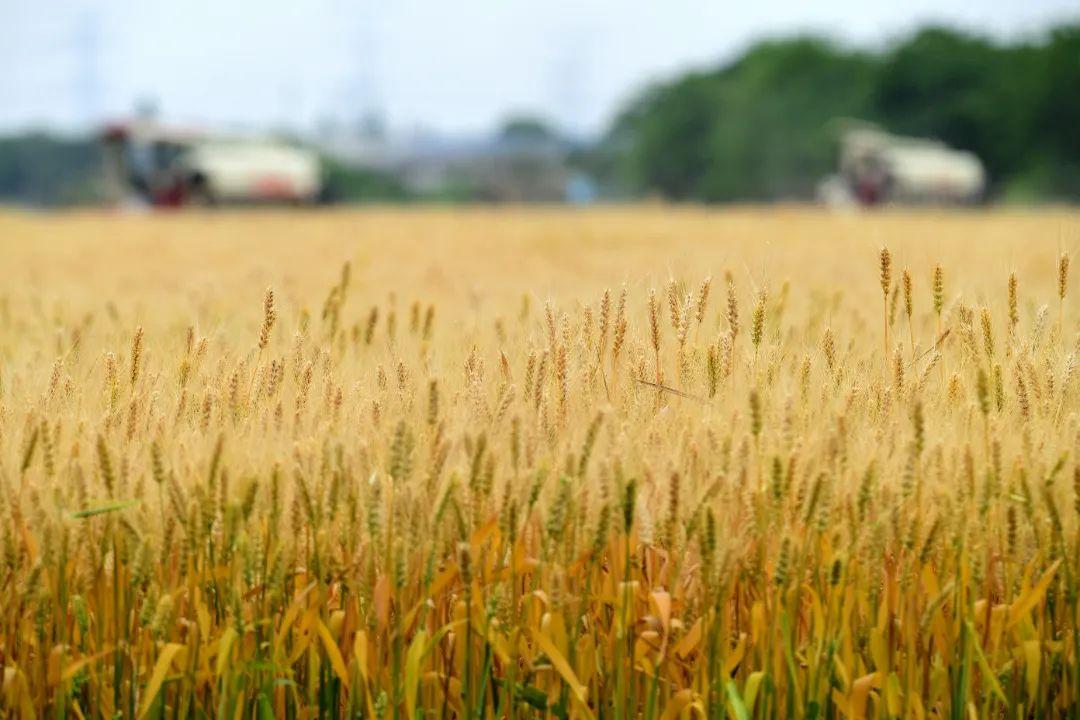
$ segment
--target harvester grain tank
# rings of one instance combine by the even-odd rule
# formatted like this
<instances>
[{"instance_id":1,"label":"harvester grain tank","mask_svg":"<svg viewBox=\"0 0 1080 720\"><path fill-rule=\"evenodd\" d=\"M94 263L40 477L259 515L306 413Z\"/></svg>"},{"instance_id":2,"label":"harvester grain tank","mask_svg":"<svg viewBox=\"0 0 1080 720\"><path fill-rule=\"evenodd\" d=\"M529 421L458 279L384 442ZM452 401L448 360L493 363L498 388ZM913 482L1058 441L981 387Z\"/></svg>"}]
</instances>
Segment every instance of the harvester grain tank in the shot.
<instances>
[{"instance_id":1,"label":"harvester grain tank","mask_svg":"<svg viewBox=\"0 0 1080 720\"><path fill-rule=\"evenodd\" d=\"M847 127L841 134L838 173L823 180L818 189L819 198L827 204L873 206L883 204L919 204L952 205L972 204L981 201L986 187L986 175L983 165L974 154L952 148L936 140L896 136L872 126Z\"/></svg>"},{"instance_id":2,"label":"harvester grain tank","mask_svg":"<svg viewBox=\"0 0 1080 720\"><path fill-rule=\"evenodd\" d=\"M276 203L303 204L316 201L321 192L322 178L318 157L314 152L268 136L213 133L202 130L167 126L145 120L108 126L103 133L107 195L116 202L134 199L157 206Z\"/></svg>"}]
</instances>

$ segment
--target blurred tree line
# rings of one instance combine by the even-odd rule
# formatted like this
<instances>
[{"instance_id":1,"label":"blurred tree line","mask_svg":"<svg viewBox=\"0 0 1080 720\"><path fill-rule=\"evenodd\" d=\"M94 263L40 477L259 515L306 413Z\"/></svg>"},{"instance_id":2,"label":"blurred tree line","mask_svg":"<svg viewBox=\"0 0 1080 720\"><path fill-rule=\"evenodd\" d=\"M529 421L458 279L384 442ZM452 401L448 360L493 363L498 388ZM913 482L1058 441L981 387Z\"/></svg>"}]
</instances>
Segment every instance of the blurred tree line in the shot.
<instances>
[{"instance_id":1,"label":"blurred tree line","mask_svg":"<svg viewBox=\"0 0 1080 720\"><path fill-rule=\"evenodd\" d=\"M993 197L1019 200L1080 198L1080 24L1056 29L1039 40L1007 45L947 28L927 28L879 53L847 50L826 39L808 37L760 42L729 64L707 71L690 73L648 88L618 116L610 132L585 161L595 174L627 195L660 195L671 199L695 201L760 200L812 197L816 182L835 167L837 118L868 119L897 134L934 138L975 153L987 165Z\"/></svg>"},{"instance_id":2,"label":"blurred tree line","mask_svg":"<svg viewBox=\"0 0 1080 720\"><path fill-rule=\"evenodd\" d=\"M658 196L675 200L708 201L803 199L812 197L818 180L835 169L839 117L872 121L897 134L934 138L975 153L987 165L993 198L1009 200L1080 200L1080 24L1058 27L1037 40L1006 44L947 28L926 28L880 52L851 50L824 38L806 37L758 42L732 62L710 70L694 72L649 87L620 112L607 133L592 146L575 146L567 158L570 165L591 175L609 197ZM94 202L99 192L100 156L95 139L30 134L0 139L0 201L47 205ZM398 179L384 172L353 167L325 158L327 200L409 201L418 199ZM550 130L525 121L508 125L515 137L529 138ZM467 192L447 196L453 200L474 197Z\"/></svg>"},{"instance_id":3,"label":"blurred tree line","mask_svg":"<svg viewBox=\"0 0 1080 720\"><path fill-rule=\"evenodd\" d=\"M41 133L23 135L0 138L0 202L17 202L41 206L84 204L96 200L101 163L100 150L92 139L53 136Z\"/></svg>"}]
</instances>

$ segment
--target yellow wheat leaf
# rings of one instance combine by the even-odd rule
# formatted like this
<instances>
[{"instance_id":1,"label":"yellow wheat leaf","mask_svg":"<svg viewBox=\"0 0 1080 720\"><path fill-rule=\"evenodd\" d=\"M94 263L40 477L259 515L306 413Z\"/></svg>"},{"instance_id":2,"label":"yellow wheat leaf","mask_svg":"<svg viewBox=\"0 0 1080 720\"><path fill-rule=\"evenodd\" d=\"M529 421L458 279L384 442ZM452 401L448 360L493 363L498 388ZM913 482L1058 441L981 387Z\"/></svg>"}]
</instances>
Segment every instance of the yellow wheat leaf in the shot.
<instances>
[{"instance_id":1,"label":"yellow wheat leaf","mask_svg":"<svg viewBox=\"0 0 1080 720\"><path fill-rule=\"evenodd\" d=\"M1010 605L1007 626L1011 628L1028 614L1043 598L1052 580L1061 561L1058 560L1045 572L1036 584Z\"/></svg>"},{"instance_id":2,"label":"yellow wheat leaf","mask_svg":"<svg viewBox=\"0 0 1080 720\"><path fill-rule=\"evenodd\" d=\"M856 679L852 685L849 702L849 709L850 717L860 720L865 719L867 702L871 689L881 688L883 675L881 672L874 672Z\"/></svg>"},{"instance_id":3,"label":"yellow wheat leaf","mask_svg":"<svg viewBox=\"0 0 1080 720\"><path fill-rule=\"evenodd\" d=\"M729 677L745 656L748 638L747 633L741 633L739 640L734 650L725 658L724 665L724 675Z\"/></svg>"},{"instance_id":4,"label":"yellow wheat leaf","mask_svg":"<svg viewBox=\"0 0 1080 720\"><path fill-rule=\"evenodd\" d=\"M421 629L414 637L407 651L406 656L404 678L404 685L406 712L409 720L413 720L416 714L416 697L419 685L420 675L420 665L427 650L427 633Z\"/></svg>"},{"instance_id":5,"label":"yellow wheat leaf","mask_svg":"<svg viewBox=\"0 0 1080 720\"><path fill-rule=\"evenodd\" d=\"M917 693L909 693L908 700L915 720L925 720L926 714L922 701Z\"/></svg>"},{"instance_id":6,"label":"yellow wheat leaf","mask_svg":"<svg viewBox=\"0 0 1080 720\"><path fill-rule=\"evenodd\" d=\"M880 629L875 627L870 630L869 635L870 654L878 671L885 672L889 672L888 654L885 639Z\"/></svg>"},{"instance_id":7,"label":"yellow wheat leaf","mask_svg":"<svg viewBox=\"0 0 1080 720\"><path fill-rule=\"evenodd\" d=\"M555 669L570 688L573 698L577 701L579 709L583 715L591 720L593 716L586 702L586 695L587 689L579 681L573 670L565 658L552 641L540 631L530 628L530 632L534 641L540 649L548 658Z\"/></svg>"},{"instance_id":8,"label":"yellow wheat leaf","mask_svg":"<svg viewBox=\"0 0 1080 720\"><path fill-rule=\"evenodd\" d=\"M676 645L674 649L674 654L680 658L685 659L697 646L701 639L703 630L703 621L700 617L690 629L680 640Z\"/></svg>"},{"instance_id":9,"label":"yellow wheat leaf","mask_svg":"<svg viewBox=\"0 0 1080 720\"><path fill-rule=\"evenodd\" d=\"M577 641L575 648L575 658L578 670L578 676L584 685L588 686L596 672L596 650L595 639L590 635L585 635Z\"/></svg>"},{"instance_id":10,"label":"yellow wheat leaf","mask_svg":"<svg viewBox=\"0 0 1080 720\"><path fill-rule=\"evenodd\" d=\"M661 716L660 720L677 720L685 710L689 710L691 715L696 712L702 718L706 717L703 707L693 691L687 688L685 688L675 693L668 702Z\"/></svg>"},{"instance_id":11,"label":"yellow wheat leaf","mask_svg":"<svg viewBox=\"0 0 1080 720\"><path fill-rule=\"evenodd\" d=\"M366 631L360 630L354 635L353 650L353 654L358 666L361 677L366 681L367 679L367 664L368 660L367 655L368 647Z\"/></svg>"},{"instance_id":12,"label":"yellow wheat leaf","mask_svg":"<svg viewBox=\"0 0 1080 720\"><path fill-rule=\"evenodd\" d=\"M886 707L890 717L899 717L901 713L901 690L899 677L894 673L890 673L887 678L885 685L885 694Z\"/></svg>"},{"instance_id":13,"label":"yellow wheat leaf","mask_svg":"<svg viewBox=\"0 0 1080 720\"><path fill-rule=\"evenodd\" d=\"M766 635L769 625L766 621L765 605L760 601L756 601L751 608L751 638L755 644L766 643L769 641Z\"/></svg>"},{"instance_id":14,"label":"yellow wheat leaf","mask_svg":"<svg viewBox=\"0 0 1080 720\"><path fill-rule=\"evenodd\" d=\"M223 633L218 643L218 651L215 672L216 677L220 678L224 671L228 663L232 646L238 635L234 628L230 625Z\"/></svg>"},{"instance_id":15,"label":"yellow wheat leaf","mask_svg":"<svg viewBox=\"0 0 1080 720\"><path fill-rule=\"evenodd\" d=\"M66 682L76 676L83 668L110 653L115 649L111 647L107 647L100 652L93 655L84 657L69 664L63 671L61 675L61 681Z\"/></svg>"},{"instance_id":16,"label":"yellow wheat leaf","mask_svg":"<svg viewBox=\"0 0 1080 720\"><path fill-rule=\"evenodd\" d=\"M10 666L3 669L2 696L4 708L19 708L19 714L22 720L33 720L36 716L30 692L25 676L18 668Z\"/></svg>"},{"instance_id":17,"label":"yellow wheat leaf","mask_svg":"<svg viewBox=\"0 0 1080 720\"><path fill-rule=\"evenodd\" d=\"M750 674L747 680L742 694L744 703L750 716L753 716L757 697L762 683L765 677L765 672L758 671Z\"/></svg>"},{"instance_id":18,"label":"yellow wheat leaf","mask_svg":"<svg viewBox=\"0 0 1080 720\"><path fill-rule=\"evenodd\" d=\"M205 638L211 637L211 616L203 603L196 603L196 613L200 637Z\"/></svg>"},{"instance_id":19,"label":"yellow wheat leaf","mask_svg":"<svg viewBox=\"0 0 1080 720\"><path fill-rule=\"evenodd\" d=\"M1041 650L1039 640L1030 640L1024 642L1022 646L1022 650L1025 660L1025 678L1029 696L1034 697L1037 691L1041 661Z\"/></svg>"},{"instance_id":20,"label":"yellow wheat leaf","mask_svg":"<svg viewBox=\"0 0 1080 720\"><path fill-rule=\"evenodd\" d=\"M337 644L326 625L320 620L315 620L315 628L321 639L334 671L338 676L347 688L349 685L349 675L339 648Z\"/></svg>"},{"instance_id":21,"label":"yellow wheat leaf","mask_svg":"<svg viewBox=\"0 0 1080 720\"><path fill-rule=\"evenodd\" d=\"M166 677L173 660L186 646L178 643L169 643L164 647L155 664L150 680L143 692L143 703L138 714L139 719L145 717L151 708L156 697Z\"/></svg>"},{"instance_id":22,"label":"yellow wheat leaf","mask_svg":"<svg viewBox=\"0 0 1080 720\"><path fill-rule=\"evenodd\" d=\"M275 636L275 647L280 647L286 634L288 633L300 612L304 606L304 601L308 594L315 588L316 584L314 582L310 584L295 597L292 603L284 616Z\"/></svg>"}]
</instances>

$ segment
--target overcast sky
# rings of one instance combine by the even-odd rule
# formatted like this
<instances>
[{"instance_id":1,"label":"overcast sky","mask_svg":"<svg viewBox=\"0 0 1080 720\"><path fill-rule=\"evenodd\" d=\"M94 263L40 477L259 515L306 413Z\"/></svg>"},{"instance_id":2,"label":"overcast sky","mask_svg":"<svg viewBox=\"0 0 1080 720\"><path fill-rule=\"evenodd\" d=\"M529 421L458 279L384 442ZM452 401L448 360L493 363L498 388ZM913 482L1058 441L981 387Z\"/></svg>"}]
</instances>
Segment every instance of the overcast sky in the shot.
<instances>
[{"instance_id":1,"label":"overcast sky","mask_svg":"<svg viewBox=\"0 0 1080 720\"><path fill-rule=\"evenodd\" d=\"M765 0L727 3L684 0L313 0L298 3L257 0L0 0L0 129L40 126L75 128L130 113L140 99L153 100L166 119L246 126L286 126L308 130L324 119L353 120L364 110L377 111L391 127L462 133L485 132L511 112L539 113L583 133L601 129L624 100L645 84L683 69L730 58L755 39L804 31L822 32L859 46L878 46L926 22L944 22L1010 39L1036 34L1057 21L1080 18L1078 0L911 0L877 3L860 0Z\"/></svg>"}]
</instances>

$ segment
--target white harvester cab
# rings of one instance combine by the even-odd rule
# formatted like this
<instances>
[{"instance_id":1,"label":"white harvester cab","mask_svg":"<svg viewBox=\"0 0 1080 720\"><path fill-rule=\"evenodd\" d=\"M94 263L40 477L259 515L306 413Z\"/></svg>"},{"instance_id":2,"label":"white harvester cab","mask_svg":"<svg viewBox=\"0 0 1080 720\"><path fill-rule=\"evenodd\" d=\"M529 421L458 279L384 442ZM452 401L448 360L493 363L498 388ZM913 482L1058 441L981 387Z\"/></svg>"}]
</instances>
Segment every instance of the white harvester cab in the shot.
<instances>
[{"instance_id":1,"label":"white harvester cab","mask_svg":"<svg viewBox=\"0 0 1080 720\"><path fill-rule=\"evenodd\" d=\"M839 172L823 180L819 187L819 199L830 205L928 204L943 205L972 204L982 200L986 187L986 173L980 160L972 153L954 149L936 140L896 136L869 125L849 125L840 133Z\"/></svg>"},{"instance_id":2,"label":"white harvester cab","mask_svg":"<svg viewBox=\"0 0 1080 720\"><path fill-rule=\"evenodd\" d=\"M114 201L136 198L156 206L177 206L189 204L253 203L310 203L318 199L322 185L320 163L314 152L271 137L216 134L142 121L109 126L103 134L107 191Z\"/></svg>"}]
</instances>

